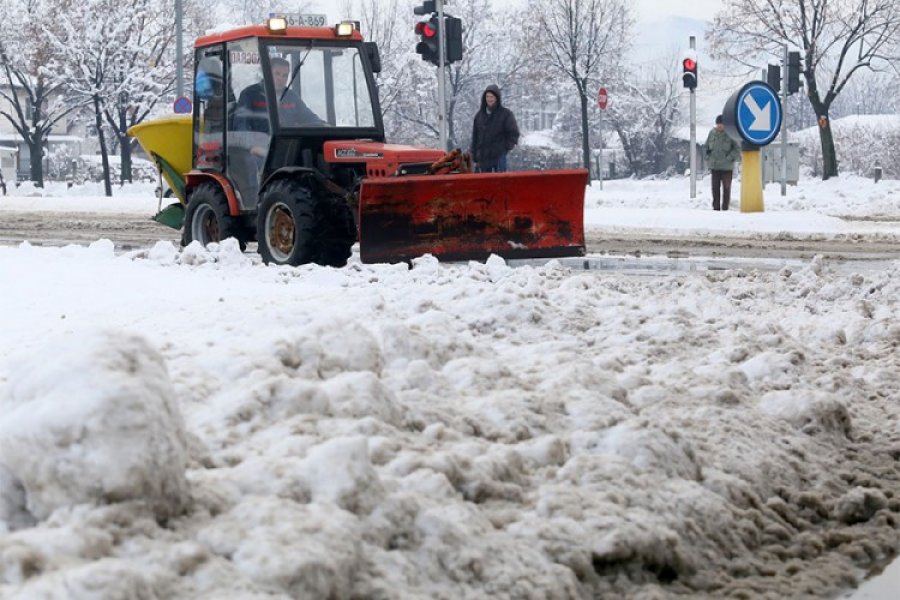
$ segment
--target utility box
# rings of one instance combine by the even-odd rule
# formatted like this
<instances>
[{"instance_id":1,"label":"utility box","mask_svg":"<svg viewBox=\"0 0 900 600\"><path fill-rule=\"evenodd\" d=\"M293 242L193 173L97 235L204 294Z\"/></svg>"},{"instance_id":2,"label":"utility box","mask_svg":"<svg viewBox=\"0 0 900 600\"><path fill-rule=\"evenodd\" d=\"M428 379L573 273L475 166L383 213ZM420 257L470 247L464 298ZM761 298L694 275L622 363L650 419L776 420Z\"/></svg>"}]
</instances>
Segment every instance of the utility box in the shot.
<instances>
[{"instance_id":1,"label":"utility box","mask_svg":"<svg viewBox=\"0 0 900 600\"><path fill-rule=\"evenodd\" d=\"M0 146L0 172L7 186L14 186L16 182L16 158L17 150L14 148L9 148Z\"/></svg>"},{"instance_id":2,"label":"utility box","mask_svg":"<svg viewBox=\"0 0 900 600\"><path fill-rule=\"evenodd\" d=\"M779 142L774 142L762 148L762 161L763 183L777 182L781 182L782 164L782 144ZM787 167L786 182L793 185L797 184L799 180L799 145L795 142L788 142L786 147Z\"/></svg>"}]
</instances>

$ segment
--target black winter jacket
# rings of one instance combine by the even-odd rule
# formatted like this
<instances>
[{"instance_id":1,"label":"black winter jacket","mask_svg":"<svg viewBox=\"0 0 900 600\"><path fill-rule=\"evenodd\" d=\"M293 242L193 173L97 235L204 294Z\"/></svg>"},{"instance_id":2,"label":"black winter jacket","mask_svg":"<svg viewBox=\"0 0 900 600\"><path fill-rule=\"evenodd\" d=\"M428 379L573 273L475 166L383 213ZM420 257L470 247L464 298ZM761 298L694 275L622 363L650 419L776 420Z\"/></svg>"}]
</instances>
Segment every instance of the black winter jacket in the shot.
<instances>
[{"instance_id":1,"label":"black winter jacket","mask_svg":"<svg viewBox=\"0 0 900 600\"><path fill-rule=\"evenodd\" d=\"M509 152L518 142L520 134L514 115L510 110L502 106L500 92L496 85L489 85L482 94L481 107L474 117L471 147L474 161L483 168L494 166L502 155ZM497 97L497 103L489 115L485 98L489 91Z\"/></svg>"},{"instance_id":2,"label":"black winter jacket","mask_svg":"<svg viewBox=\"0 0 900 600\"><path fill-rule=\"evenodd\" d=\"M243 90L239 97L233 128L239 130L269 133L269 116L267 110L268 105L265 91L261 83L256 83ZM282 126L313 126L326 125L300 98L294 91L289 89L282 93L278 114L279 120Z\"/></svg>"}]
</instances>

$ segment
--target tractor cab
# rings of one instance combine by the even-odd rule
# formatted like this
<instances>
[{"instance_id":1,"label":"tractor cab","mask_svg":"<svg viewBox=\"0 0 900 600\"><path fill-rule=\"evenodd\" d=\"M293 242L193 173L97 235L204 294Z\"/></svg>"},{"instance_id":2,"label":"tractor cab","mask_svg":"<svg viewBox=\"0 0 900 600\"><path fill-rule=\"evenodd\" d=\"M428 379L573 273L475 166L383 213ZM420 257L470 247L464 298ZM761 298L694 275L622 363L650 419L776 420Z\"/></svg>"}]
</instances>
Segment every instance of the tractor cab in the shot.
<instances>
[{"instance_id":1,"label":"tractor cab","mask_svg":"<svg viewBox=\"0 0 900 600\"><path fill-rule=\"evenodd\" d=\"M196 41L194 97L193 166L195 170L225 176L233 185L240 212L255 211L259 200L260 187L270 175L286 166L329 171L323 154L324 142L363 139L384 142L384 132L373 75L380 67L376 44L364 42L354 27L276 29L268 25L246 27L200 38Z\"/></svg>"},{"instance_id":2,"label":"tractor cab","mask_svg":"<svg viewBox=\"0 0 900 600\"><path fill-rule=\"evenodd\" d=\"M588 172L584 170L507 173L471 173L471 163L462 152L386 143L374 75L381 68L376 45L365 41L355 26L346 22L333 27L287 27L283 17L261 25L243 27L201 37L195 43L194 111L192 117L166 116L136 125L129 130L154 160L180 201L157 214L156 220L182 228L182 245L198 242L204 245L234 237L243 248L253 241L264 263L295 265L310 263L340 267L351 257L354 244L359 239L359 258L364 262L406 261L428 252L448 260L483 259L493 253L506 257L534 258L584 254L583 201Z\"/></svg>"}]
</instances>

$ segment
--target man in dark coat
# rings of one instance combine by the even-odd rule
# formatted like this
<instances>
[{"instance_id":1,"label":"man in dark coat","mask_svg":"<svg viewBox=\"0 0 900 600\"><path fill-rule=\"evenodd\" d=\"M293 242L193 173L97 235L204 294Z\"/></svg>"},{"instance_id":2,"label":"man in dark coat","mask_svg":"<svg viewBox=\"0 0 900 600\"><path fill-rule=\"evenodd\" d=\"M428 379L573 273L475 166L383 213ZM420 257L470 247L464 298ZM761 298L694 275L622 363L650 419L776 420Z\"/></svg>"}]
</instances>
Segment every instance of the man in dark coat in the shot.
<instances>
[{"instance_id":1,"label":"man in dark coat","mask_svg":"<svg viewBox=\"0 0 900 600\"><path fill-rule=\"evenodd\" d=\"M507 168L507 155L517 143L520 135L514 115L510 110L502 106L500 90L497 86L492 84L487 87L482 96L480 109L476 114L474 118L471 147L471 152L475 163L477 172L505 172Z\"/></svg>"},{"instance_id":2,"label":"man in dark coat","mask_svg":"<svg viewBox=\"0 0 900 600\"><path fill-rule=\"evenodd\" d=\"M308 108L293 89L287 89L287 84L290 77L290 67L287 60L274 56L270 61L272 77L276 95L279 99L278 116L281 126L321 126L327 124ZM269 133L269 126L267 109L268 105L265 89L261 82L247 87L241 93L237 103L237 111L235 115L235 130Z\"/></svg>"},{"instance_id":3,"label":"man in dark coat","mask_svg":"<svg viewBox=\"0 0 900 600\"><path fill-rule=\"evenodd\" d=\"M236 104L233 122L233 126L229 131L229 145L233 148L242 148L247 152L242 154L234 153L229 159L233 175L242 193L254 198L258 193L259 176L263 168L269 143L270 131L267 94L263 81L249 86L242 91ZM275 93L278 100L278 121L282 127L311 127L328 126L326 122L321 119L305 104L294 90L287 87L291 74L289 61L279 57L271 57L270 62Z\"/></svg>"}]
</instances>

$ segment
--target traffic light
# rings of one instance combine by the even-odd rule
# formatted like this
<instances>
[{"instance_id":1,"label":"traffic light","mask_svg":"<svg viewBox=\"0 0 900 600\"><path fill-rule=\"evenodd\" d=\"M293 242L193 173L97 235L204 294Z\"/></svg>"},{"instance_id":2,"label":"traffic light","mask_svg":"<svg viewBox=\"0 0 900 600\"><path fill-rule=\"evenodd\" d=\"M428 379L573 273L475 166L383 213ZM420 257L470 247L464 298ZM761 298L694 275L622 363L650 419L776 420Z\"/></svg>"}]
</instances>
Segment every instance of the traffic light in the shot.
<instances>
[{"instance_id":1,"label":"traffic light","mask_svg":"<svg viewBox=\"0 0 900 600\"><path fill-rule=\"evenodd\" d=\"M683 86L692 90L696 88L698 81L697 62L695 58L691 57L683 58L682 64L683 66Z\"/></svg>"},{"instance_id":2,"label":"traffic light","mask_svg":"<svg viewBox=\"0 0 900 600\"><path fill-rule=\"evenodd\" d=\"M420 41L416 46L416 52L421 55L422 59L435 65L439 65L439 57L440 39L438 21L438 17L434 16L428 20L416 23L415 28L415 33L420 36Z\"/></svg>"},{"instance_id":3,"label":"traffic light","mask_svg":"<svg viewBox=\"0 0 900 600\"><path fill-rule=\"evenodd\" d=\"M462 25L461 19L447 15L445 15L446 54L445 61L448 64L462 60L463 54Z\"/></svg>"},{"instance_id":4,"label":"traffic light","mask_svg":"<svg viewBox=\"0 0 900 600\"><path fill-rule=\"evenodd\" d=\"M414 15L423 15L430 14L436 12L435 5L435 0L424 0L422 5L414 7Z\"/></svg>"},{"instance_id":5,"label":"traffic light","mask_svg":"<svg viewBox=\"0 0 900 600\"><path fill-rule=\"evenodd\" d=\"M781 88L781 67L778 65L769 64L768 67L766 80L769 86L773 88L777 92L779 92Z\"/></svg>"},{"instance_id":6,"label":"traffic light","mask_svg":"<svg viewBox=\"0 0 900 600\"><path fill-rule=\"evenodd\" d=\"M800 57L800 52L796 51L788 52L787 94L793 94L798 92L800 88L800 74L801 70Z\"/></svg>"}]
</instances>

